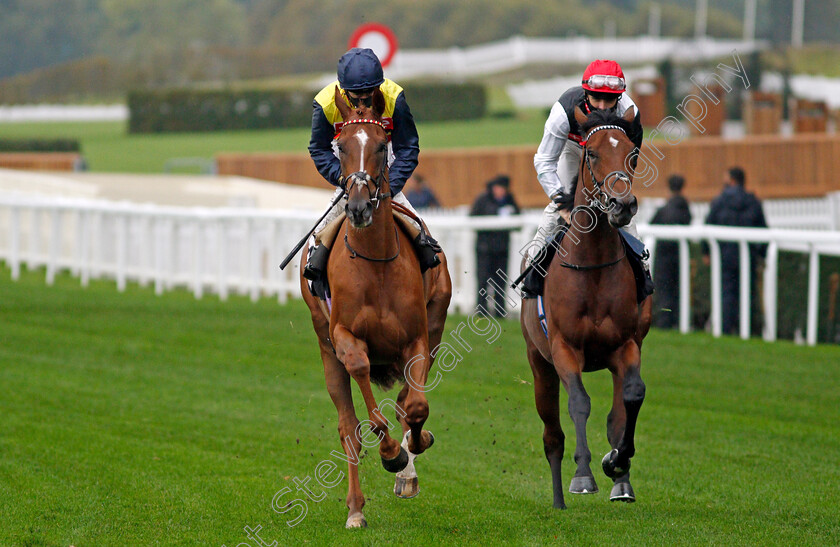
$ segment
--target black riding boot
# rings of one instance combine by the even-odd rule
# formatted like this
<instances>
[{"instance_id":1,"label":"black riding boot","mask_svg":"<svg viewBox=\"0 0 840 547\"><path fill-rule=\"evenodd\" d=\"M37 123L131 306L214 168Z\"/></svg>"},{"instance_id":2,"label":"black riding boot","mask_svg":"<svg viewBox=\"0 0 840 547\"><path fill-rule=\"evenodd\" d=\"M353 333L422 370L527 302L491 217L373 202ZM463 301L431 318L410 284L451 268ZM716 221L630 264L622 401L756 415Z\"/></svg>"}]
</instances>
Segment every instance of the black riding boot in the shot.
<instances>
[{"instance_id":1,"label":"black riding boot","mask_svg":"<svg viewBox=\"0 0 840 547\"><path fill-rule=\"evenodd\" d=\"M443 250L436 240L422 231L421 231L413 242L418 258L422 273L429 269L438 266L441 262L440 258L436 255Z\"/></svg>"},{"instance_id":2,"label":"black riding boot","mask_svg":"<svg viewBox=\"0 0 840 547\"><path fill-rule=\"evenodd\" d=\"M327 260L329 255L329 249L324 245L318 245L310 249L308 259L303 271L303 276L307 279L313 281L317 280L326 273Z\"/></svg>"}]
</instances>

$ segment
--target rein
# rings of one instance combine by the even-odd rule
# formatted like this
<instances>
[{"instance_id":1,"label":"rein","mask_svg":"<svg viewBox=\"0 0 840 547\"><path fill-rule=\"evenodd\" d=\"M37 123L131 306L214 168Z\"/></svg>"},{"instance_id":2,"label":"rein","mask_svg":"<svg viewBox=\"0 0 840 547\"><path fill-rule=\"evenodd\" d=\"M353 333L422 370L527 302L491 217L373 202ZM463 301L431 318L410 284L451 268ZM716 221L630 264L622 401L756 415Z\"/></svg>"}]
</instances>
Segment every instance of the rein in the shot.
<instances>
[{"instance_id":1,"label":"rein","mask_svg":"<svg viewBox=\"0 0 840 547\"><path fill-rule=\"evenodd\" d=\"M350 259L361 258L373 262L389 262L394 260L400 255L400 241L396 226L395 227L395 236L397 243L397 251L392 257L386 258L375 258L362 255L352 248L349 243L346 231L345 230L344 241L346 247L350 252Z\"/></svg>"}]
</instances>

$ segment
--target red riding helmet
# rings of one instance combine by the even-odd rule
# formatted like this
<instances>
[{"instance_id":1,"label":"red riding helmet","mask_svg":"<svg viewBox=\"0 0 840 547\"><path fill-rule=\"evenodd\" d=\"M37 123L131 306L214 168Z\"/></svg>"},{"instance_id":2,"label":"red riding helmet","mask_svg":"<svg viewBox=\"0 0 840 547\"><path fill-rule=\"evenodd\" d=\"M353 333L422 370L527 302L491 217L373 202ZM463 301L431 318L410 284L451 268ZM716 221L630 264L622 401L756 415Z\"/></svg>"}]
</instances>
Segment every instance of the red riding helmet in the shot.
<instances>
[{"instance_id":1,"label":"red riding helmet","mask_svg":"<svg viewBox=\"0 0 840 547\"><path fill-rule=\"evenodd\" d=\"M620 94L624 92L626 88L626 84L623 72L620 66L616 61L610 60L594 60L586 69L583 74L582 81L582 85L583 89L593 92L601 93Z\"/></svg>"}]
</instances>

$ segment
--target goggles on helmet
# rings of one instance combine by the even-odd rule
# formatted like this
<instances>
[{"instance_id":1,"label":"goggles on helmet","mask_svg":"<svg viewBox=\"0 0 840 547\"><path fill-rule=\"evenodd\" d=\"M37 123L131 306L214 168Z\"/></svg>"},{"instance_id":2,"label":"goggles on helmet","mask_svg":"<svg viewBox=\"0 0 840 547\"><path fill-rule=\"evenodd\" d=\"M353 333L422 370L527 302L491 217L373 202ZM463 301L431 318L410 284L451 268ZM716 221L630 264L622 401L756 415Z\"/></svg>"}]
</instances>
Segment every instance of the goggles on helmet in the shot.
<instances>
[{"instance_id":1,"label":"goggles on helmet","mask_svg":"<svg viewBox=\"0 0 840 547\"><path fill-rule=\"evenodd\" d=\"M347 97L353 107L358 108L362 105L369 108L372 107L373 99L373 92L375 88L367 88L362 90L352 91L347 91Z\"/></svg>"},{"instance_id":2,"label":"goggles on helmet","mask_svg":"<svg viewBox=\"0 0 840 547\"><path fill-rule=\"evenodd\" d=\"M616 91L625 91L626 85L624 78L612 75L592 75L587 80L583 80L582 83L587 85L594 90L606 88Z\"/></svg>"}]
</instances>

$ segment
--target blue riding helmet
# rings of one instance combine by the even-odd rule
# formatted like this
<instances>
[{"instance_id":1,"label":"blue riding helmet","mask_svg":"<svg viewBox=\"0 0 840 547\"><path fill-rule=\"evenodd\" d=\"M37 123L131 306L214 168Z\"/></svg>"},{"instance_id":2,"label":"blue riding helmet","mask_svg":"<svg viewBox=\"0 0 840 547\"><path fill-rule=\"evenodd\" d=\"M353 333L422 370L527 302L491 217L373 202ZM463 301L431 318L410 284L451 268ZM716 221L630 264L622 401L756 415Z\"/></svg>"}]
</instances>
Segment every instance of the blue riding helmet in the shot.
<instances>
[{"instance_id":1,"label":"blue riding helmet","mask_svg":"<svg viewBox=\"0 0 840 547\"><path fill-rule=\"evenodd\" d=\"M383 70L379 59L371 49L365 48L352 48L339 59L337 71L340 86L345 90L356 91L380 86L384 81Z\"/></svg>"}]
</instances>

